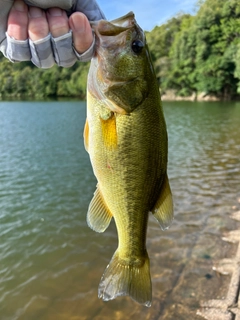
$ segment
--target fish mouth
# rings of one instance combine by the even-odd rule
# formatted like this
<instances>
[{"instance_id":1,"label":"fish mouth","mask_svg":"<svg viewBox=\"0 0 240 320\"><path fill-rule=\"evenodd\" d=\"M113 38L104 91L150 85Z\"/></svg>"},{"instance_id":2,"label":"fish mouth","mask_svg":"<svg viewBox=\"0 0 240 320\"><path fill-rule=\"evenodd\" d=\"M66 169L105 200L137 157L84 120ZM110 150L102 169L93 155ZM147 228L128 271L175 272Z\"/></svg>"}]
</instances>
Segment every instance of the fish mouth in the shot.
<instances>
[{"instance_id":1,"label":"fish mouth","mask_svg":"<svg viewBox=\"0 0 240 320\"><path fill-rule=\"evenodd\" d=\"M132 28L135 22L135 16L133 12L129 12L129 13L121 17L111 21L102 20L94 21L90 21L90 24L92 28L98 35L113 36L117 35L123 32Z\"/></svg>"}]
</instances>

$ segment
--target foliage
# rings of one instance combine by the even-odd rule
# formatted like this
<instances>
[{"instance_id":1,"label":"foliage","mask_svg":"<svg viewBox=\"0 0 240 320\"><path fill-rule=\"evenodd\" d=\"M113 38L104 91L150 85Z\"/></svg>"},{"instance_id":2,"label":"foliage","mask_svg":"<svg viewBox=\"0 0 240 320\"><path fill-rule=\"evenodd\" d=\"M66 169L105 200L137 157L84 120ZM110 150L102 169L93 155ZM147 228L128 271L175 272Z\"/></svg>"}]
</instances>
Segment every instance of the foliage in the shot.
<instances>
[{"instance_id":1,"label":"foliage","mask_svg":"<svg viewBox=\"0 0 240 320\"><path fill-rule=\"evenodd\" d=\"M174 36L172 36L172 43L168 55L168 71L163 64L160 67L155 64L157 75L160 76L160 81L162 92L171 89L175 89L178 95L187 96L193 93L198 93L202 92L215 95L225 99L229 99L233 98L240 93L240 2L237 0L207 0L198 2L199 10L195 16L182 15ZM167 30L169 21L166 25L161 26L162 30ZM160 36L154 38L156 43ZM160 59L166 56L162 54L159 58Z\"/></svg>"},{"instance_id":2,"label":"foliage","mask_svg":"<svg viewBox=\"0 0 240 320\"><path fill-rule=\"evenodd\" d=\"M240 0L198 0L196 4L197 8L196 16L180 13L161 26L157 26L150 32L145 33L158 80L162 91L174 89L177 94L183 96L188 96L194 93L212 94L225 99L231 99L240 94ZM16 97L26 96L34 98L44 98L54 96L85 98L86 90L86 82L89 64L77 62L72 68L62 68L55 66L50 69L45 70L37 68L29 62L25 62L13 64L0 55L0 98L9 96Z\"/></svg>"},{"instance_id":3,"label":"foliage","mask_svg":"<svg viewBox=\"0 0 240 320\"><path fill-rule=\"evenodd\" d=\"M26 97L40 99L50 97L77 97L83 100L86 96L86 82L89 65L88 63L76 63L72 68L61 68L56 65L49 69L39 69L37 68L29 62L22 62L13 64L2 56L0 59L0 97L4 98L11 97Z\"/></svg>"}]
</instances>

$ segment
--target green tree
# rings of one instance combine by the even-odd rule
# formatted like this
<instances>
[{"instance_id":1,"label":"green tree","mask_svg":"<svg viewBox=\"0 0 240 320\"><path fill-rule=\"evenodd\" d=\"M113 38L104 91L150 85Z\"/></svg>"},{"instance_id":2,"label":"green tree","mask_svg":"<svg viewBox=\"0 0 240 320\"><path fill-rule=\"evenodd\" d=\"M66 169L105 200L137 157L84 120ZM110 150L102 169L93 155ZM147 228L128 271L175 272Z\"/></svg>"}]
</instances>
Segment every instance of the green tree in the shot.
<instances>
[{"instance_id":1,"label":"green tree","mask_svg":"<svg viewBox=\"0 0 240 320\"><path fill-rule=\"evenodd\" d=\"M3 97L7 95L11 95L15 90L14 77L13 78L12 67L12 63L5 59L2 59L1 63L0 61L0 95Z\"/></svg>"},{"instance_id":2,"label":"green tree","mask_svg":"<svg viewBox=\"0 0 240 320\"><path fill-rule=\"evenodd\" d=\"M198 0L196 16L180 13L160 26L156 26L152 31L145 33L160 87L163 92L173 88L178 95L188 96L194 93L200 93L213 94L224 99L230 99L240 94L240 0ZM31 62L25 62L13 64L0 55L0 93L1 97L9 96L13 97L28 96L34 98L39 98L59 96L86 98L86 87L89 64L77 63L72 68L61 68L56 65L50 69L44 70L36 68Z\"/></svg>"},{"instance_id":3,"label":"green tree","mask_svg":"<svg viewBox=\"0 0 240 320\"><path fill-rule=\"evenodd\" d=\"M146 35L147 40L152 59L155 67L157 77L160 84L165 81L168 76L170 66L169 53L172 45L174 41L176 35L179 31L183 20L190 17L190 15L186 14L179 13L177 16L171 19L164 24L160 26L156 26L151 32L147 32Z\"/></svg>"},{"instance_id":4,"label":"green tree","mask_svg":"<svg viewBox=\"0 0 240 320\"><path fill-rule=\"evenodd\" d=\"M236 0L224 1L226 0L208 0L202 2L196 16L183 19L180 29L175 36L169 55L170 61L170 69L166 80L162 85L163 89L175 89L178 95L189 95L194 92L203 92L210 94L218 95L226 99L228 99L236 95L239 80L235 77L239 74L235 72L236 66L236 56L237 46L239 42L240 22L240 3Z\"/></svg>"}]
</instances>

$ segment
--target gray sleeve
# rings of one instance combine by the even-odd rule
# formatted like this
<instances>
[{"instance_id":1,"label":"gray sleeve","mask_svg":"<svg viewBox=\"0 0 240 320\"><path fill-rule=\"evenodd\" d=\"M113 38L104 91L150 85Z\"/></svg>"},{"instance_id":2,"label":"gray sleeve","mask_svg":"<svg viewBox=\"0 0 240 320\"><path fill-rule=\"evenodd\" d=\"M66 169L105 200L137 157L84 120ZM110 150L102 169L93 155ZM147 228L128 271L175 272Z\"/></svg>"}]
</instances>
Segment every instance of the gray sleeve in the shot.
<instances>
[{"instance_id":1,"label":"gray sleeve","mask_svg":"<svg viewBox=\"0 0 240 320\"><path fill-rule=\"evenodd\" d=\"M13 4L14 0L0 0L0 51L8 58L9 58L9 54L7 54L7 52L8 40L6 37L7 25L8 15ZM52 7L56 7L57 6L64 10L65 10L69 13L74 12L72 11L76 4L76 0L57 0L59 1L53 0L24 0L25 3L31 6L36 6L45 9ZM18 55L18 59L10 59L12 62L17 61L26 61L26 59L25 58L21 59L21 54L25 54L21 51L21 46L17 46L20 51L17 55ZM10 46L12 47L8 49L10 52L13 48L15 50L16 48L15 43L13 46L11 42Z\"/></svg>"},{"instance_id":2,"label":"gray sleeve","mask_svg":"<svg viewBox=\"0 0 240 320\"><path fill-rule=\"evenodd\" d=\"M76 56L78 60L82 62L86 62L90 60L92 57L94 53L95 43L95 36L93 33L93 40L92 44L89 48L88 50L81 54L80 54L76 51L74 47L73 46L73 51L74 51Z\"/></svg>"},{"instance_id":3,"label":"gray sleeve","mask_svg":"<svg viewBox=\"0 0 240 320\"><path fill-rule=\"evenodd\" d=\"M27 61L31 60L31 56L28 39L24 40L25 41L17 40L11 37L6 33L6 40L7 44L6 57L12 62Z\"/></svg>"},{"instance_id":4,"label":"gray sleeve","mask_svg":"<svg viewBox=\"0 0 240 320\"><path fill-rule=\"evenodd\" d=\"M49 35L42 39L35 41L29 40L30 49L31 53L31 60L37 67L47 69L47 68L51 68L55 63L51 45L51 34L49 34Z\"/></svg>"},{"instance_id":5,"label":"gray sleeve","mask_svg":"<svg viewBox=\"0 0 240 320\"><path fill-rule=\"evenodd\" d=\"M74 11L76 11L83 12L87 17L89 21L95 21L103 19L105 19L105 16L102 11L98 5L96 1L82 0L77 0L75 6Z\"/></svg>"},{"instance_id":6,"label":"gray sleeve","mask_svg":"<svg viewBox=\"0 0 240 320\"><path fill-rule=\"evenodd\" d=\"M75 3L79 0L24 0L25 3L30 6L35 6L43 9L47 9L53 7L58 7L66 11L72 11L73 13L73 9L75 5ZM91 0L90 1L91 3Z\"/></svg>"}]
</instances>

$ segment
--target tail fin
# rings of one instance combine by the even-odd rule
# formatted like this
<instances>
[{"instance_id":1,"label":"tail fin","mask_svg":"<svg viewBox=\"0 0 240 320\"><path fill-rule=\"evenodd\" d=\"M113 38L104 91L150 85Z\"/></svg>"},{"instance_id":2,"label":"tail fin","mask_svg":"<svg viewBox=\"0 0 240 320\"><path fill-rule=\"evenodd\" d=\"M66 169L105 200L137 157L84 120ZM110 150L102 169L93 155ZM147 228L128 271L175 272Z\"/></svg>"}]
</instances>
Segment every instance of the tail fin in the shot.
<instances>
[{"instance_id":1,"label":"tail fin","mask_svg":"<svg viewBox=\"0 0 240 320\"><path fill-rule=\"evenodd\" d=\"M134 300L143 305L149 307L151 306L152 290L151 286L150 267L149 259L147 254L143 258L142 262L134 263L119 258L118 249L114 255L112 259L106 269L102 277L99 287L98 294L99 298L101 298L105 301L112 300L119 296L123 296L128 295Z\"/></svg>"}]
</instances>

